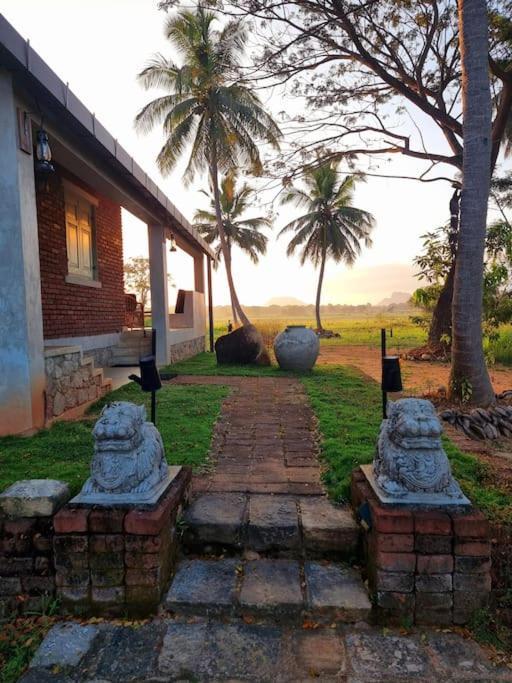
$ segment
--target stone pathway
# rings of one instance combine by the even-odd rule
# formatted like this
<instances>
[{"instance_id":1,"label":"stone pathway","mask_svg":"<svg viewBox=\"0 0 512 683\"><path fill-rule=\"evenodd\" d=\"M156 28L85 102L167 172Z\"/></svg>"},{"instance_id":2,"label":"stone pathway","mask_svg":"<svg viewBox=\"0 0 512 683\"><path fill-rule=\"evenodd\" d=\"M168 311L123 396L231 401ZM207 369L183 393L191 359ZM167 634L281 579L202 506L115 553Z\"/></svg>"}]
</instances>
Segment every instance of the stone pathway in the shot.
<instances>
[{"instance_id":1,"label":"stone pathway","mask_svg":"<svg viewBox=\"0 0 512 683\"><path fill-rule=\"evenodd\" d=\"M221 414L215 429L210 456L215 470L209 475L201 474L194 478L193 492L233 492L314 495L323 495L318 458L318 434L316 428L316 419L310 406L302 383L296 379L261 377L225 377L180 376L172 382L182 384L204 384L227 385L232 389L231 395L224 401Z\"/></svg>"},{"instance_id":2,"label":"stone pathway","mask_svg":"<svg viewBox=\"0 0 512 683\"><path fill-rule=\"evenodd\" d=\"M85 625L69 622L53 626L19 683L150 683L173 681L247 681L276 682L319 680L323 682L356 683L436 683L440 681L477 681L481 683L512 681L512 670L494 665L477 644L451 632L417 631L406 634L363 625L294 629L274 624L234 622L212 622L203 619L179 620L161 619L136 627L108 624Z\"/></svg>"}]
</instances>

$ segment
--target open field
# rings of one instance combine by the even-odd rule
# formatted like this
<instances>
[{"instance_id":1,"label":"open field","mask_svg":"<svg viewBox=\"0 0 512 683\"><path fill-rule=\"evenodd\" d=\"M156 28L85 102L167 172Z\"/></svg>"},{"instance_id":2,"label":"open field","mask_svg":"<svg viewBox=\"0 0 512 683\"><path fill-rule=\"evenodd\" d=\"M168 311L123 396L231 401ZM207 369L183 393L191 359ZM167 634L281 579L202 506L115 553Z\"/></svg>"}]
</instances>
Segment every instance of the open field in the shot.
<instances>
[{"instance_id":1,"label":"open field","mask_svg":"<svg viewBox=\"0 0 512 683\"><path fill-rule=\"evenodd\" d=\"M375 348L380 348L380 331L383 327L387 329L388 335L388 349L396 353L422 345L426 340L426 331L411 322L409 315L388 313L366 317L353 318L327 317L323 319L323 325L327 329L340 334L340 338L326 339L321 340L322 347L335 346L363 346ZM512 325L505 325L500 330L499 338L492 342L484 342L490 360L506 365L512 365ZM299 325L303 324L310 327L317 327L314 318L285 318L281 319L261 318L255 318L250 321L260 328L268 344L275 335L289 324ZM217 318L215 322L215 338L227 332L228 319Z\"/></svg>"}]
</instances>

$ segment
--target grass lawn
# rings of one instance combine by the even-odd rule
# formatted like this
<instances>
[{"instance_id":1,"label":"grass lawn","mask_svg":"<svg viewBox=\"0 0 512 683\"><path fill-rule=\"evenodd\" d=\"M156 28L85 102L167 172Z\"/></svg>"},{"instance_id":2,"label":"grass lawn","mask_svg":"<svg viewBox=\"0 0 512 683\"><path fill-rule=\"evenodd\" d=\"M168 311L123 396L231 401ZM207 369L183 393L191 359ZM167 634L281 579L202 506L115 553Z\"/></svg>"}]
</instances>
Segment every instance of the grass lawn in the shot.
<instances>
[{"instance_id":1,"label":"grass lawn","mask_svg":"<svg viewBox=\"0 0 512 683\"><path fill-rule=\"evenodd\" d=\"M180 374L230 376L297 376L304 384L314 410L318 418L322 441L322 456L325 464L324 479L329 495L338 502L348 499L351 472L357 465L373 462L377 436L381 420L381 394L378 384L355 369L333 365L318 366L310 372L302 374L283 372L277 367L234 366L217 366L214 354L205 353L171 367ZM455 475L466 493L491 519L512 521L512 496L488 483L488 468L475 456L462 452L446 438L445 447Z\"/></svg>"},{"instance_id":2,"label":"grass lawn","mask_svg":"<svg viewBox=\"0 0 512 683\"><path fill-rule=\"evenodd\" d=\"M0 491L17 480L31 478L53 478L68 482L74 494L78 492L89 473L93 444L91 430L101 408L107 402L115 400L126 400L138 403L146 402L149 417L149 394L143 394L138 386L132 383L111 393L92 407L88 416L81 420L72 422L57 422L49 429L41 431L31 437L0 437ZM157 394L157 425L162 435L168 464L200 466L205 463L214 423L219 413L222 401L229 391L226 387L204 386L194 387L165 385Z\"/></svg>"}]
</instances>

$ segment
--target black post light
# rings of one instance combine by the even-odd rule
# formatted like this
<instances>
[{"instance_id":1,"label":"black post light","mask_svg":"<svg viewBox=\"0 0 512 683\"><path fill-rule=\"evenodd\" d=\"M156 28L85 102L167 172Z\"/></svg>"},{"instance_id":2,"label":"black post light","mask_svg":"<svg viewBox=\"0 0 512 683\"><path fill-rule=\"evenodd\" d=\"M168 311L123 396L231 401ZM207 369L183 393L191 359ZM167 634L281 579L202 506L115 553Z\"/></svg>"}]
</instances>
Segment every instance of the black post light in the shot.
<instances>
[{"instance_id":1,"label":"black post light","mask_svg":"<svg viewBox=\"0 0 512 683\"><path fill-rule=\"evenodd\" d=\"M382 402L383 418L387 419L387 392L400 392L403 388L401 376L400 362L398 356L388 356L386 353L386 331L383 327L381 330L381 348L382 370L382 379L381 383L382 395Z\"/></svg>"},{"instance_id":2,"label":"black post light","mask_svg":"<svg viewBox=\"0 0 512 683\"><path fill-rule=\"evenodd\" d=\"M140 377L133 374L129 376L129 379L139 384L143 392L151 392L151 420L153 424L156 424L156 391L162 387L162 384L159 372L156 364L154 354L139 358Z\"/></svg>"}]
</instances>

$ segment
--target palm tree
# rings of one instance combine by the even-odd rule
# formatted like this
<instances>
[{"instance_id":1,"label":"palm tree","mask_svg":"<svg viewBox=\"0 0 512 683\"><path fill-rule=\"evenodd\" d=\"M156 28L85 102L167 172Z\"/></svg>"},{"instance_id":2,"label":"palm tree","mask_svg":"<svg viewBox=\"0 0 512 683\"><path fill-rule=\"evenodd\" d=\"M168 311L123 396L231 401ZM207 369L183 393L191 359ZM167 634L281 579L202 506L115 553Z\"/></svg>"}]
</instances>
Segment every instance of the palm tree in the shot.
<instances>
[{"instance_id":1,"label":"palm tree","mask_svg":"<svg viewBox=\"0 0 512 683\"><path fill-rule=\"evenodd\" d=\"M488 68L488 34L486 0L459 0L459 39L461 56L462 80L463 133L465 142L463 160L463 180L460 211L460 222L454 283L452 318L453 323L452 344L451 392L455 397L485 406L494 402L495 398L485 361L482 339L483 279L487 211L490 183L491 133L491 100Z\"/></svg>"},{"instance_id":2,"label":"palm tree","mask_svg":"<svg viewBox=\"0 0 512 683\"><path fill-rule=\"evenodd\" d=\"M235 174L230 173L221 180L220 200L223 226L228 250L231 258L233 245L235 245L246 253L255 264L259 262L259 256L266 253L268 237L260 232L262 228L272 226L269 217L260 216L251 218L243 218L249 203L255 192L246 182L238 189ZM194 218L194 224L208 244L215 245L215 251L217 259L215 266L220 262L222 254L215 210L215 201L213 196L203 193L211 197L211 211L201 210L196 211ZM238 324L238 314L235 306L232 300L233 321Z\"/></svg>"},{"instance_id":3,"label":"palm tree","mask_svg":"<svg viewBox=\"0 0 512 683\"><path fill-rule=\"evenodd\" d=\"M347 176L340 182L337 163L327 162L307 172L304 179L306 190L291 187L283 197L282 203L294 203L297 207L305 207L305 213L285 226L278 235L291 231L296 233L287 246L287 255L293 255L297 249L301 248L301 265L310 260L316 267L320 266L316 300L316 322L319 333L325 332L321 322L320 311L321 293L327 257L350 265L354 263L361 251L361 240L367 246L372 245L370 235L375 223L373 216L369 213L352 205L356 180L354 176Z\"/></svg>"},{"instance_id":4,"label":"palm tree","mask_svg":"<svg viewBox=\"0 0 512 683\"><path fill-rule=\"evenodd\" d=\"M186 183L190 182L196 173L208 172L214 198L215 211L221 251L223 255L231 298L238 315L244 324L250 323L239 302L231 273L231 258L223 225L218 174L230 172L240 167L248 167L256 175L263 169L257 142L265 142L278 149L281 134L277 125L263 108L258 96L239 79L239 67L248 38L245 26L239 19L229 20L221 31L213 29L216 15L199 6L195 11L183 10L168 19L165 28L166 35L175 49L183 57L183 65L179 66L161 55L156 55L139 75L139 80L146 89L156 87L166 90L165 94L149 102L135 118L138 129L148 131L161 122L167 139L157 157L157 162L162 173L167 174L173 169L187 146L192 145L184 177Z\"/></svg>"}]
</instances>

